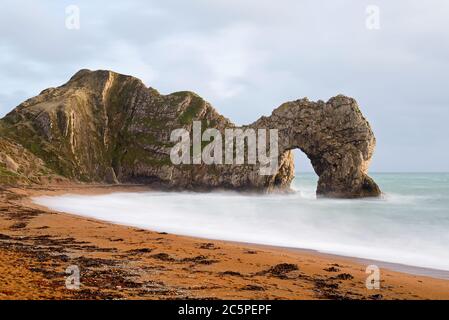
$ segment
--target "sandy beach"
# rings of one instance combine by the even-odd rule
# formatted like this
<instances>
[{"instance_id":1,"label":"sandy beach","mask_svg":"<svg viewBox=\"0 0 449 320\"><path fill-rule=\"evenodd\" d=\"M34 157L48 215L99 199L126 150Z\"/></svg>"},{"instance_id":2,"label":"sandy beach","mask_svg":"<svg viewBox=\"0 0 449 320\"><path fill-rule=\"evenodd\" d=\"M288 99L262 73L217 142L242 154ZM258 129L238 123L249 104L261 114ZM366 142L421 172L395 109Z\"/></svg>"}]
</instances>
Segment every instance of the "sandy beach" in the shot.
<instances>
[{"instance_id":1,"label":"sandy beach","mask_svg":"<svg viewBox=\"0 0 449 320\"><path fill-rule=\"evenodd\" d=\"M83 194L99 194L120 191L148 191L148 188L133 186L90 186L69 185L63 186L32 188L0 188L0 299L377 299L449 299L449 281L442 279L399 272L381 266L381 288L377 290L367 290L365 283L367 276L365 272L368 262L309 251L202 239L175 235L128 227L53 211L33 204L29 197L70 193ZM77 265L81 273L81 285L79 290L68 290L65 285L67 267Z\"/></svg>"}]
</instances>

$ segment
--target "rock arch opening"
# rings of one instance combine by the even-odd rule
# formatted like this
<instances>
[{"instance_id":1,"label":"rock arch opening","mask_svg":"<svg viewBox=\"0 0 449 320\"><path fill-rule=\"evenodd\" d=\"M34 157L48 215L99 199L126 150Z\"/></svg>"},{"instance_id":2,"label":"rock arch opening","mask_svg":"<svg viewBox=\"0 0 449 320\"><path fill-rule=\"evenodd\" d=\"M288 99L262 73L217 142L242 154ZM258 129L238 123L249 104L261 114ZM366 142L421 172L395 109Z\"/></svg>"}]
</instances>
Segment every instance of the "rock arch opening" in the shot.
<instances>
[{"instance_id":1,"label":"rock arch opening","mask_svg":"<svg viewBox=\"0 0 449 320\"><path fill-rule=\"evenodd\" d=\"M295 173L306 174L312 174L316 176L318 178L309 158L307 156L301 149L297 148L292 150L294 158L295 172Z\"/></svg>"},{"instance_id":2,"label":"rock arch opening","mask_svg":"<svg viewBox=\"0 0 449 320\"><path fill-rule=\"evenodd\" d=\"M291 189L297 192L306 197L314 198L316 194L319 177L316 173L311 163L311 161L303 151L298 148L296 148L289 151L293 154L294 177L291 183Z\"/></svg>"}]
</instances>

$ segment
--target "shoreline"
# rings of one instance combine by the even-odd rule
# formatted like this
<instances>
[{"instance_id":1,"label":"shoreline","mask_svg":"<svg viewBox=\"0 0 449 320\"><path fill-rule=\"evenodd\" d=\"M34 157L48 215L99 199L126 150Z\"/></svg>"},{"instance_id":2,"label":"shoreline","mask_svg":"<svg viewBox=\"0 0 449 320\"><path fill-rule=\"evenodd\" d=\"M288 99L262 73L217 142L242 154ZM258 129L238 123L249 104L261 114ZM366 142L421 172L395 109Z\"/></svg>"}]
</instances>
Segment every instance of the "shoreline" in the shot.
<instances>
[{"instance_id":1,"label":"shoreline","mask_svg":"<svg viewBox=\"0 0 449 320\"><path fill-rule=\"evenodd\" d=\"M352 256L349 256L323 252L313 249L301 248L287 247L275 246L259 244L247 243L248 245L252 245L256 246L265 247L289 251L302 253L307 252L314 254L321 255L330 259L334 258L341 259L346 259L351 262L360 263L366 265L376 265L382 268L397 272L404 273L412 275L430 277L436 279L445 280L449 280L449 271L438 269L422 267L390 262L372 259L361 258ZM243 241L241 244L245 244Z\"/></svg>"},{"instance_id":2,"label":"shoreline","mask_svg":"<svg viewBox=\"0 0 449 320\"><path fill-rule=\"evenodd\" d=\"M71 185L30 188L7 188L4 196L7 200L5 204L10 213L6 219L0 219L0 240L14 242L17 249L7 250L12 245L0 245L0 255L9 256L8 260L14 261L14 252L22 259L29 258L33 268L46 272L35 272L42 277L41 282L59 278L55 291L49 291L46 297L76 299L81 295L86 299L120 297L126 299L206 298L237 299L449 299L449 281L438 278L398 272L390 265L378 264L382 271L381 290L367 290L365 286L367 260L329 254L307 249L288 248L175 235L120 225L66 213L59 213L32 203L31 197L43 195L54 195L70 193L81 194L101 194L122 191L150 191L149 187L139 186ZM60 266L56 275L46 279L51 271L36 262L35 254L27 254L35 248L27 246L33 244L47 255L55 255L47 248L50 243L61 252L58 256L63 256L62 267L75 261L93 277L87 276L88 282L82 292L70 292L62 286L63 276ZM106 283L99 285L106 278L113 283L118 281L105 273L98 274L99 270L114 271L119 265L121 284L113 287ZM23 217L21 210L28 212L36 210L32 217ZM17 215L28 222L10 223ZM37 290L44 292L45 286L27 290L29 295ZM4 291L14 291L0 286L0 300ZM74 245L60 240L74 238ZM9 282L14 283L18 278L12 278ZM41 250L42 243L47 246Z\"/></svg>"},{"instance_id":3,"label":"shoreline","mask_svg":"<svg viewBox=\"0 0 449 320\"><path fill-rule=\"evenodd\" d=\"M259 243L205 237L193 235L181 234L176 234L177 236L184 237L189 237L195 239L200 239L206 241L222 241L239 245L243 245L271 249L283 250L302 253L306 252L324 256L329 258L346 259L352 262L359 262L368 265L376 265L389 270L413 275L426 276L438 279L449 280L449 270L445 270L433 268L410 265L405 264L374 259L357 257L358 256L345 255L329 252L323 252L315 249L274 245ZM150 192L154 190L147 186L143 185L119 185L115 186L102 185L93 187L87 186L85 190L74 187L77 192L69 193L66 189L51 196L72 194L77 195L86 195L109 194L117 192ZM60 213L112 224L119 226L139 228L154 232L159 232L154 230L130 224L126 224L94 218L84 216L79 214L62 211L58 211L36 203L29 196L30 204L46 210L56 211ZM41 196L48 196L47 192L46 194ZM110 190L111 188L116 190Z\"/></svg>"}]
</instances>

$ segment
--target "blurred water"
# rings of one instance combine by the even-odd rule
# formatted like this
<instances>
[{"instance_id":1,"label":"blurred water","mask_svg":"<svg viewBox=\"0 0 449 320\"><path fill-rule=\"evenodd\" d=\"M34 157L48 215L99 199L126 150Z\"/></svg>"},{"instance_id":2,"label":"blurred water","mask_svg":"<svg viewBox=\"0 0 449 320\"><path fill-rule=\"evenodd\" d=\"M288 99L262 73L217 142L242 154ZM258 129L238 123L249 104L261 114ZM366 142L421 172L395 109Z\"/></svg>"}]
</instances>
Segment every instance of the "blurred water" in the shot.
<instances>
[{"instance_id":1,"label":"blurred water","mask_svg":"<svg viewBox=\"0 0 449 320\"><path fill-rule=\"evenodd\" d=\"M317 178L315 174L298 174L293 184L296 193L289 195L267 195L263 196L247 195L230 192L220 193L169 193L165 192L119 193L92 196L80 195L69 195L34 198L35 202L53 209L121 224L185 235L202 237L317 250L322 252L444 270L449 270L449 174L385 174L371 174L385 193L384 197L377 199L346 200L316 199L315 192Z\"/></svg>"}]
</instances>

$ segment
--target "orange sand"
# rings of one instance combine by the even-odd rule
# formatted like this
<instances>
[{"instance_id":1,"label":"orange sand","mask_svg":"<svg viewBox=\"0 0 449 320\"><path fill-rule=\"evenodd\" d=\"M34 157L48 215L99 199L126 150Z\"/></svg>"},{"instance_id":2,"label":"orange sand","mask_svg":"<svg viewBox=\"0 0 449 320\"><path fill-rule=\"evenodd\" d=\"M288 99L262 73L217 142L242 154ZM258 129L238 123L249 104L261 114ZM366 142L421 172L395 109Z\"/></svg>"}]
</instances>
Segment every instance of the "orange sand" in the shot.
<instances>
[{"instance_id":1,"label":"orange sand","mask_svg":"<svg viewBox=\"0 0 449 320\"><path fill-rule=\"evenodd\" d=\"M365 285L367 266L349 259L305 251L297 251L261 246L200 239L155 232L112 224L62 213L57 213L30 203L29 196L69 193L94 194L117 191L132 191L145 190L140 187L67 186L63 187L23 188L0 188L0 299L171 299L176 298L199 299L395 299L449 299L449 281L406 274L381 268L381 290L368 290ZM79 290L69 290L65 288L66 267L77 264L81 272L81 286Z\"/></svg>"}]
</instances>

